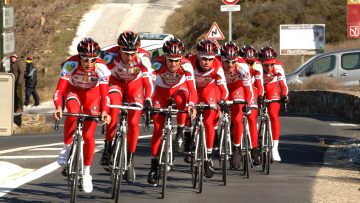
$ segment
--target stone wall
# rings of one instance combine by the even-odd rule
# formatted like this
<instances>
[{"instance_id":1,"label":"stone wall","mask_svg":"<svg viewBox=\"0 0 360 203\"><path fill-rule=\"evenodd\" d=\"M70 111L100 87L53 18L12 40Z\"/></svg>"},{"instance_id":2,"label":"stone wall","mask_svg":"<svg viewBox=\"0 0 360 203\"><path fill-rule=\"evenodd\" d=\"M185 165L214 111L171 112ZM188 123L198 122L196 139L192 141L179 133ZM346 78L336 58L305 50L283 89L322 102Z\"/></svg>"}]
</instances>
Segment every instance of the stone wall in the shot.
<instances>
[{"instance_id":1,"label":"stone wall","mask_svg":"<svg viewBox=\"0 0 360 203\"><path fill-rule=\"evenodd\" d=\"M338 116L341 120L357 123L359 123L360 119L360 94L352 92L328 91L311 90L301 91L296 90L294 91L290 91L289 96L290 101L288 105L288 113L321 114L334 115Z\"/></svg>"}]
</instances>

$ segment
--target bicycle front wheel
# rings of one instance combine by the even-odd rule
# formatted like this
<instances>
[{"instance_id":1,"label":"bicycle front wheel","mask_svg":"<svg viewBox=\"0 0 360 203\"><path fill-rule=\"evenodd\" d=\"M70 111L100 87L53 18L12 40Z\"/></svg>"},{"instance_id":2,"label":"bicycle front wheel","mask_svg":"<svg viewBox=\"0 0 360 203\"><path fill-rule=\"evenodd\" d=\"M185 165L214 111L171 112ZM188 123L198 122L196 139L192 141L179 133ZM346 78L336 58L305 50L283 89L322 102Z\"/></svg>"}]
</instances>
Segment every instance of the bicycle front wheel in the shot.
<instances>
[{"instance_id":1,"label":"bicycle front wheel","mask_svg":"<svg viewBox=\"0 0 360 203\"><path fill-rule=\"evenodd\" d=\"M220 160L222 170L222 174L223 184L226 185L227 181L227 165L228 147L228 132L227 125L226 125L222 127L220 133L221 131L221 138L222 144L221 149Z\"/></svg>"},{"instance_id":2,"label":"bicycle front wheel","mask_svg":"<svg viewBox=\"0 0 360 203\"><path fill-rule=\"evenodd\" d=\"M164 199L166 190L167 178L167 168L169 164L169 147L170 143L169 136L170 138L169 133L171 132L167 131L166 138L164 144L165 144L163 154L164 161L163 161L161 166L162 178L162 189L161 198Z\"/></svg>"},{"instance_id":3,"label":"bicycle front wheel","mask_svg":"<svg viewBox=\"0 0 360 203\"><path fill-rule=\"evenodd\" d=\"M200 126L199 132L200 132L199 136L199 140L198 155L199 156L198 163L198 172L199 188L198 192L201 193L202 193L203 187L204 167L204 157L205 149L203 140L205 135L204 133L204 129L201 127Z\"/></svg>"},{"instance_id":4,"label":"bicycle front wheel","mask_svg":"<svg viewBox=\"0 0 360 203\"><path fill-rule=\"evenodd\" d=\"M113 191L114 195L115 203L117 203L119 199L121 189L121 185L123 178L124 171L125 165L125 139L126 139L124 135L122 135L120 140L119 149L117 152L117 157L114 173L115 171L115 180L113 184Z\"/></svg>"},{"instance_id":5,"label":"bicycle front wheel","mask_svg":"<svg viewBox=\"0 0 360 203\"><path fill-rule=\"evenodd\" d=\"M70 202L72 203L76 202L76 196L79 179L79 168L80 160L79 162L80 156L80 147L81 141L82 140L78 139L73 143L72 148L73 146L72 153L73 151L72 156L70 163L71 164L70 168L69 166L68 179L70 183Z\"/></svg>"}]
</instances>

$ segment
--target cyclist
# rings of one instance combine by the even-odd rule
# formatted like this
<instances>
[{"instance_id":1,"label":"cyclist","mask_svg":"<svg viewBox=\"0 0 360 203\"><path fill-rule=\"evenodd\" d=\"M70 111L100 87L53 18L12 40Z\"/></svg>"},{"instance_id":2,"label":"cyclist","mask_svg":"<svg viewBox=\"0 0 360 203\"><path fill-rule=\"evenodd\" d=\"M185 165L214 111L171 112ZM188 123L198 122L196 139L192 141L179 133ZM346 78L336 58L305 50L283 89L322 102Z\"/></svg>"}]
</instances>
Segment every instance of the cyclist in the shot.
<instances>
[{"instance_id":1,"label":"cyclist","mask_svg":"<svg viewBox=\"0 0 360 203\"><path fill-rule=\"evenodd\" d=\"M192 56L188 58L191 62L194 68L194 72L199 101L208 104L212 104L216 106L219 100L225 101L228 96L228 90L226 85L226 81L223 70L221 61L214 56L218 53L218 48L214 42L210 40L202 39L197 45L197 53ZM208 160L205 160L204 164L205 176L210 179L214 174L214 170L212 161L211 156L213 148L215 133L217 126L219 117L218 112L216 107L214 109L208 110L204 110L204 122L206 139L207 153ZM220 91L216 91L218 87ZM185 140L191 140L189 138Z\"/></svg>"},{"instance_id":2,"label":"cyclist","mask_svg":"<svg viewBox=\"0 0 360 203\"><path fill-rule=\"evenodd\" d=\"M98 43L91 38L84 38L77 46L78 55L71 56L63 63L62 67L61 76L58 82L53 98L56 110L53 117L58 121L62 116L62 111L63 95L65 100L67 111L71 113L80 113L81 111L86 114L95 115L99 115L100 103L101 101L101 120L105 123L109 123L111 120L107 113L109 108L108 81L110 76L110 72L107 68L103 60L97 57L100 51ZM92 182L92 178L90 174L90 167L93 157L95 146L94 134L96 129L97 123L93 120L85 119L83 127L84 152L84 172L82 185L84 192L88 193L92 191L93 187ZM64 126L64 146L58 157L57 161L61 166L66 164L71 146L72 139L76 126L76 117L70 116L66 118Z\"/></svg>"},{"instance_id":3,"label":"cyclist","mask_svg":"<svg viewBox=\"0 0 360 203\"><path fill-rule=\"evenodd\" d=\"M153 64L156 86L153 100L155 108L166 108L168 104L168 100L170 97L174 98L177 108L181 110L187 110L189 115L194 119L196 115L196 109L192 107L197 101L197 94L194 77L193 68L190 62L182 56L184 49L184 45L178 38L172 38L163 43L163 50L165 55L157 58ZM153 115L154 127L153 135L151 139L151 168L148 177L148 184L155 184L157 177L156 177L158 165L158 156L162 133L165 121L165 116L158 114ZM177 113L177 130L176 137L178 141L183 138L184 128L187 116L187 113ZM179 142L177 142L177 148L181 148Z\"/></svg>"},{"instance_id":4,"label":"cyclist","mask_svg":"<svg viewBox=\"0 0 360 203\"><path fill-rule=\"evenodd\" d=\"M258 107L258 103L262 104L264 95L263 78L263 69L261 63L257 57L257 52L254 47L249 45L245 45L239 50L239 55L246 61L250 68L250 73L252 80L252 85L254 94L254 98L250 105L251 109L251 113L248 118L249 123L249 127L251 138L252 148L251 152L251 156L253 160L254 165L260 165L261 163L258 147L258 129L257 125Z\"/></svg>"},{"instance_id":5,"label":"cyclist","mask_svg":"<svg viewBox=\"0 0 360 203\"><path fill-rule=\"evenodd\" d=\"M143 107L144 104L147 110L151 105L151 99L153 92L152 70L148 52L140 48L140 38L134 31L124 31L119 36L117 41L118 45L107 50L104 58L111 73L110 82L109 80L110 88L109 93L111 105L122 105L123 97L126 93L126 100L130 106L131 105ZM127 134L128 152L127 160L128 169L125 176L126 181L132 183L136 177L133 160L140 131L139 123L141 115L141 111L133 110L129 110L128 115L128 130ZM114 137L118 120L119 109L115 108L111 108L109 113L112 118L112 120L106 129L105 145L102 157L100 161L100 165L108 165L112 149L112 141Z\"/></svg>"},{"instance_id":6,"label":"cyclist","mask_svg":"<svg viewBox=\"0 0 360 203\"><path fill-rule=\"evenodd\" d=\"M265 93L266 99L271 100L279 100L284 102L288 102L288 89L285 76L283 65L281 61L277 57L277 53L272 47L266 46L260 49L258 55L261 61L263 68L263 72ZM279 116L280 108L280 103L274 102L269 104L269 113L274 144L272 151L272 157L274 161L281 161L281 158L278 149L280 134L280 120Z\"/></svg>"},{"instance_id":7,"label":"cyclist","mask_svg":"<svg viewBox=\"0 0 360 203\"><path fill-rule=\"evenodd\" d=\"M251 78L250 69L248 65L245 60L239 57L239 47L235 43L230 41L225 43L221 48L221 58L224 69L227 85L229 92L229 100L247 101L249 105L252 100L253 102L253 91L251 82ZM232 104L231 107L231 119L233 126L232 137L233 135L233 153L230 159L230 163L231 167L236 169L240 168L241 163L240 159L241 155L240 145L243 131L244 128L242 120L243 116L243 111L249 113L250 109L244 109L244 104Z\"/></svg>"}]
</instances>

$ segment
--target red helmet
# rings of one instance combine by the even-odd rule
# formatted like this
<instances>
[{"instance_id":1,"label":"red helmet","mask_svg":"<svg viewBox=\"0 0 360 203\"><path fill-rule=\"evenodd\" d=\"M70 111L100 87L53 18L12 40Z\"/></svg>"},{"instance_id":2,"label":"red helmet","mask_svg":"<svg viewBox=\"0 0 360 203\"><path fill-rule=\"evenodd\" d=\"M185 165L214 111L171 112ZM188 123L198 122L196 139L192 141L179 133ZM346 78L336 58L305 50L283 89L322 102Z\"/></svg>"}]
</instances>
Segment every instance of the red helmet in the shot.
<instances>
[{"instance_id":1,"label":"red helmet","mask_svg":"<svg viewBox=\"0 0 360 203\"><path fill-rule=\"evenodd\" d=\"M276 52L272 47L266 46L262 48L261 48L258 53L258 55L261 61L265 63L275 63L275 58L277 57L277 53Z\"/></svg>"},{"instance_id":2,"label":"red helmet","mask_svg":"<svg viewBox=\"0 0 360 203\"><path fill-rule=\"evenodd\" d=\"M138 35L135 32L131 31L125 31L119 35L117 42L122 51L137 51L137 48L140 47L140 39Z\"/></svg>"},{"instance_id":3,"label":"red helmet","mask_svg":"<svg viewBox=\"0 0 360 203\"><path fill-rule=\"evenodd\" d=\"M97 42L91 38L83 38L79 43L77 47L78 54L85 57L97 57L100 52L100 48Z\"/></svg>"},{"instance_id":4,"label":"red helmet","mask_svg":"<svg viewBox=\"0 0 360 203\"><path fill-rule=\"evenodd\" d=\"M197 45L197 47L198 55L203 56L215 56L217 54L218 50L217 46L216 45L212 40L202 39Z\"/></svg>"},{"instance_id":5,"label":"red helmet","mask_svg":"<svg viewBox=\"0 0 360 203\"><path fill-rule=\"evenodd\" d=\"M182 53L185 51L184 45L179 39L175 38L172 38L168 40L163 44L163 49L164 53L167 57L174 58L180 58L182 57Z\"/></svg>"},{"instance_id":6,"label":"red helmet","mask_svg":"<svg viewBox=\"0 0 360 203\"><path fill-rule=\"evenodd\" d=\"M237 58L239 53L239 48L234 42L230 41L228 42L226 42L221 48L221 55L222 57L227 59L229 60L233 60Z\"/></svg>"},{"instance_id":7,"label":"red helmet","mask_svg":"<svg viewBox=\"0 0 360 203\"><path fill-rule=\"evenodd\" d=\"M245 45L240 49L239 54L240 56L248 62L250 61L254 61L257 57L257 53L255 48L253 46L247 45Z\"/></svg>"}]
</instances>

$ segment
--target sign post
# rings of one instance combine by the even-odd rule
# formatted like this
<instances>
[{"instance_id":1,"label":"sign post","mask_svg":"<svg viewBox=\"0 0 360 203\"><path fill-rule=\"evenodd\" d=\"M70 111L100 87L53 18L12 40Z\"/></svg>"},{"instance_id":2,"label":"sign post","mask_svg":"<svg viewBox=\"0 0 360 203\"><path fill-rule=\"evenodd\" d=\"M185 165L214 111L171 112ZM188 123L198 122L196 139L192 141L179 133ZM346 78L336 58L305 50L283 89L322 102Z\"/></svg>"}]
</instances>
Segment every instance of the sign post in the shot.
<instances>
[{"instance_id":1,"label":"sign post","mask_svg":"<svg viewBox=\"0 0 360 203\"><path fill-rule=\"evenodd\" d=\"M240 0L221 0L227 5L221 5L220 9L222 10L220 11L225 11L229 12L229 41L232 41L232 12L235 11L240 11L240 5L234 5Z\"/></svg>"},{"instance_id":2,"label":"sign post","mask_svg":"<svg viewBox=\"0 0 360 203\"><path fill-rule=\"evenodd\" d=\"M3 62L5 60L4 56L11 53L15 51L15 44L14 33L15 32L11 31L14 26L14 11L13 7L7 6L12 2L9 0L0 0L0 52L0 72L4 71ZM5 7L4 5L5 2Z\"/></svg>"}]
</instances>

